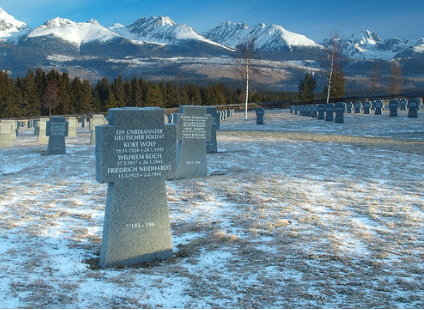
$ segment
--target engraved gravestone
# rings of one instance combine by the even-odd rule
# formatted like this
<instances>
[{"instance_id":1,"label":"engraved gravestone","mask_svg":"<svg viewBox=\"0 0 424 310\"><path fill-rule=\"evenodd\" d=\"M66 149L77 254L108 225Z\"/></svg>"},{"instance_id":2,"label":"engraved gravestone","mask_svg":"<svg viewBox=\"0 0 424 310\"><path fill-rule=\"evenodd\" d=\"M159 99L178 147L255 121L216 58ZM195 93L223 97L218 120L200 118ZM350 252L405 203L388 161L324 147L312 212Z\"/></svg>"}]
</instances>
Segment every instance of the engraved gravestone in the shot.
<instances>
[{"instance_id":1,"label":"engraved gravestone","mask_svg":"<svg viewBox=\"0 0 424 310\"><path fill-rule=\"evenodd\" d=\"M294 115L298 115L299 113L299 106L297 105L295 106L294 107Z\"/></svg>"},{"instance_id":2,"label":"engraved gravestone","mask_svg":"<svg viewBox=\"0 0 424 310\"><path fill-rule=\"evenodd\" d=\"M265 124L264 123L264 121L265 109L261 107L256 109L256 114L257 118L256 120L256 124L261 125Z\"/></svg>"},{"instance_id":3,"label":"engraved gravestone","mask_svg":"<svg viewBox=\"0 0 424 310\"><path fill-rule=\"evenodd\" d=\"M107 121L103 115L99 114L95 114L92 118L90 118L89 124L89 128L91 132L90 145L95 145L96 143L96 137L95 130L96 126L107 124Z\"/></svg>"},{"instance_id":4,"label":"engraved gravestone","mask_svg":"<svg viewBox=\"0 0 424 310\"><path fill-rule=\"evenodd\" d=\"M353 103L351 102L347 102L346 105L346 113L352 113Z\"/></svg>"},{"instance_id":5,"label":"engraved gravestone","mask_svg":"<svg viewBox=\"0 0 424 310\"><path fill-rule=\"evenodd\" d=\"M46 124L49 119L47 118L40 118L38 122L38 143L48 143L49 138L46 134Z\"/></svg>"},{"instance_id":6,"label":"engraved gravestone","mask_svg":"<svg viewBox=\"0 0 424 310\"><path fill-rule=\"evenodd\" d=\"M163 259L167 259L173 256L173 250L166 194L165 180L175 176L176 162L176 125L164 123L165 110L154 107L148 108L115 108L109 110L109 124L96 127L96 180L103 183L108 183L104 224L100 258L100 267L106 267L120 265L131 265Z\"/></svg>"},{"instance_id":7,"label":"engraved gravestone","mask_svg":"<svg viewBox=\"0 0 424 310\"><path fill-rule=\"evenodd\" d=\"M8 123L4 121L1 121L0 126L0 148L8 148L12 147L11 130L11 124Z\"/></svg>"},{"instance_id":8,"label":"engraved gravestone","mask_svg":"<svg viewBox=\"0 0 424 310\"><path fill-rule=\"evenodd\" d=\"M333 103L327 103L325 106L325 121L334 121L334 111L335 107Z\"/></svg>"},{"instance_id":9,"label":"engraved gravestone","mask_svg":"<svg viewBox=\"0 0 424 310\"><path fill-rule=\"evenodd\" d=\"M318 107L316 104L312 106L312 118L317 118L318 114Z\"/></svg>"},{"instance_id":10,"label":"engraved gravestone","mask_svg":"<svg viewBox=\"0 0 424 310\"><path fill-rule=\"evenodd\" d=\"M66 149L65 138L68 134L68 122L66 122L65 117L57 116L51 116L49 121L46 122L46 134L49 138L48 140L47 155L62 154L66 154Z\"/></svg>"},{"instance_id":11,"label":"engraved gravestone","mask_svg":"<svg viewBox=\"0 0 424 310\"><path fill-rule=\"evenodd\" d=\"M215 153L218 151L217 144L217 135L216 137L217 132L220 128L220 119L219 114L216 107L206 107L206 113L211 116L211 139L208 141L206 141L206 152L209 153ZM231 111L230 114L231 116Z\"/></svg>"},{"instance_id":12,"label":"engraved gravestone","mask_svg":"<svg viewBox=\"0 0 424 310\"><path fill-rule=\"evenodd\" d=\"M417 98L413 98L408 100L408 106L407 104L408 110L408 118L416 118L418 117L418 113L419 101Z\"/></svg>"},{"instance_id":13,"label":"engraved gravestone","mask_svg":"<svg viewBox=\"0 0 424 310\"><path fill-rule=\"evenodd\" d=\"M178 142L177 159L177 178L186 178L198 176L203 176L207 175L206 144L211 138L211 115L206 115L206 107L198 106L180 106L180 112L177 116L177 138Z\"/></svg>"},{"instance_id":14,"label":"engraved gravestone","mask_svg":"<svg viewBox=\"0 0 424 310\"><path fill-rule=\"evenodd\" d=\"M336 102L335 107L335 123L344 123L345 104L344 102Z\"/></svg>"}]
</instances>

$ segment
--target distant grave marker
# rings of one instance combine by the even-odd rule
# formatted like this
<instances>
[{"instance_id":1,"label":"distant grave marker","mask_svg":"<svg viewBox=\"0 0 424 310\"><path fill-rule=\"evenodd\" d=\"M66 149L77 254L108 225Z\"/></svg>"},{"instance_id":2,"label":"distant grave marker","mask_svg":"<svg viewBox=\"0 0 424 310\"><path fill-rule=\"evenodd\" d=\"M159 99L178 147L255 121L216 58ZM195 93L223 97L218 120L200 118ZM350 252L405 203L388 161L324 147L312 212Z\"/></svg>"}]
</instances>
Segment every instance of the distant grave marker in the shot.
<instances>
[{"instance_id":1,"label":"distant grave marker","mask_svg":"<svg viewBox=\"0 0 424 310\"><path fill-rule=\"evenodd\" d=\"M334 113L335 107L333 103L329 103L325 105L325 121L334 121Z\"/></svg>"},{"instance_id":2,"label":"distant grave marker","mask_svg":"<svg viewBox=\"0 0 424 310\"><path fill-rule=\"evenodd\" d=\"M408 104L408 118L416 118L418 117L418 113L419 101L417 98L412 98L414 99L409 99Z\"/></svg>"},{"instance_id":3,"label":"distant grave marker","mask_svg":"<svg viewBox=\"0 0 424 310\"><path fill-rule=\"evenodd\" d=\"M326 119L325 118L325 105L323 104L319 104L317 108L318 116L317 114L317 119L322 120Z\"/></svg>"},{"instance_id":4,"label":"distant grave marker","mask_svg":"<svg viewBox=\"0 0 424 310\"><path fill-rule=\"evenodd\" d=\"M38 122L38 143L48 143L49 138L46 134L46 124L49 119L47 118L40 118Z\"/></svg>"},{"instance_id":5,"label":"distant grave marker","mask_svg":"<svg viewBox=\"0 0 424 310\"><path fill-rule=\"evenodd\" d=\"M381 115L383 114L384 106L384 102L379 100L375 102L375 115Z\"/></svg>"},{"instance_id":6,"label":"distant grave marker","mask_svg":"<svg viewBox=\"0 0 424 310\"><path fill-rule=\"evenodd\" d=\"M187 106L180 106L180 112L177 116L177 138L178 142L177 159L177 178L186 178L198 176L203 176L207 175L206 144L211 138L211 115L206 115L206 107L198 106Z\"/></svg>"},{"instance_id":7,"label":"distant grave marker","mask_svg":"<svg viewBox=\"0 0 424 310\"><path fill-rule=\"evenodd\" d=\"M337 102L335 105L335 123L344 123L345 104L344 102Z\"/></svg>"},{"instance_id":8,"label":"distant grave marker","mask_svg":"<svg viewBox=\"0 0 424 310\"><path fill-rule=\"evenodd\" d=\"M346 113L352 113L353 103L351 102L347 102L346 105Z\"/></svg>"},{"instance_id":9,"label":"distant grave marker","mask_svg":"<svg viewBox=\"0 0 424 310\"><path fill-rule=\"evenodd\" d=\"M366 100L363 104L364 115L365 114L370 114L371 106L371 102L367 101Z\"/></svg>"},{"instance_id":10,"label":"distant grave marker","mask_svg":"<svg viewBox=\"0 0 424 310\"><path fill-rule=\"evenodd\" d=\"M397 117L398 115L399 101L394 99L393 99L389 101L389 108L390 112L389 116L392 117Z\"/></svg>"},{"instance_id":11,"label":"distant grave marker","mask_svg":"<svg viewBox=\"0 0 424 310\"><path fill-rule=\"evenodd\" d=\"M362 104L360 101L356 101L354 104L354 113L359 113L361 112Z\"/></svg>"},{"instance_id":12,"label":"distant grave marker","mask_svg":"<svg viewBox=\"0 0 424 310\"><path fill-rule=\"evenodd\" d=\"M407 107L408 101L407 99L401 99L399 102L399 107L401 111L406 111Z\"/></svg>"},{"instance_id":13,"label":"distant grave marker","mask_svg":"<svg viewBox=\"0 0 424 310\"><path fill-rule=\"evenodd\" d=\"M263 125L264 123L264 121L265 109L261 107L260 107L256 109L256 118L257 116L256 123L258 125Z\"/></svg>"},{"instance_id":14,"label":"distant grave marker","mask_svg":"<svg viewBox=\"0 0 424 310\"><path fill-rule=\"evenodd\" d=\"M77 121L76 117L69 117L67 121L68 121L68 137L77 137L76 128L77 130L78 123L78 119Z\"/></svg>"},{"instance_id":15,"label":"distant grave marker","mask_svg":"<svg viewBox=\"0 0 424 310\"><path fill-rule=\"evenodd\" d=\"M95 130L96 126L107 124L107 119L105 119L104 115L100 114L96 114L91 118L90 119L89 124L89 128L91 132L90 145L95 145L96 143L96 135Z\"/></svg>"},{"instance_id":16,"label":"distant grave marker","mask_svg":"<svg viewBox=\"0 0 424 310\"><path fill-rule=\"evenodd\" d=\"M0 124L0 148L8 148L12 147L11 130L11 124L3 121L1 121Z\"/></svg>"},{"instance_id":17,"label":"distant grave marker","mask_svg":"<svg viewBox=\"0 0 424 310\"><path fill-rule=\"evenodd\" d=\"M218 151L217 140L217 132L220 128L220 121L219 112L218 112L216 107L206 107L206 113L211 116L211 137L209 141L207 139L206 144L206 152L209 153L215 153ZM230 114L231 116L231 111Z\"/></svg>"},{"instance_id":18,"label":"distant grave marker","mask_svg":"<svg viewBox=\"0 0 424 310\"><path fill-rule=\"evenodd\" d=\"M166 194L165 180L175 176L176 162L176 125L164 124L165 110L158 108L117 108L109 110L109 124L97 127L96 132L96 180L103 183L108 182L108 186L100 261L100 267L106 267L120 265L131 265L154 261L158 259L167 259L173 257L173 250Z\"/></svg>"},{"instance_id":19,"label":"distant grave marker","mask_svg":"<svg viewBox=\"0 0 424 310\"><path fill-rule=\"evenodd\" d=\"M66 154L66 149L65 138L68 134L68 122L66 122L65 117L57 116L51 116L49 121L46 122L46 134L49 138L48 140L47 155L60 154Z\"/></svg>"}]
</instances>

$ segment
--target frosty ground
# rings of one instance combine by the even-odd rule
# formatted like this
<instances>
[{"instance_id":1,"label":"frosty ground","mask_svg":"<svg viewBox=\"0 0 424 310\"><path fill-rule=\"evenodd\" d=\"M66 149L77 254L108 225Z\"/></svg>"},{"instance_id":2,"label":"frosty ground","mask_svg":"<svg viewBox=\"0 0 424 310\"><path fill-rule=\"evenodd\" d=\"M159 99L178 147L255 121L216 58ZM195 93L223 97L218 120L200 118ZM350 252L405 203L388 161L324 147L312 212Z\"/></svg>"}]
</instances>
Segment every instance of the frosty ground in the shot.
<instances>
[{"instance_id":1,"label":"frosty ground","mask_svg":"<svg viewBox=\"0 0 424 310\"><path fill-rule=\"evenodd\" d=\"M194 179L166 181L175 256L168 261L123 268L102 269L98 267L107 185L95 181L94 146L89 145L90 137L88 128L78 128L78 138L67 138L67 154L46 156L46 145L38 145L31 129L22 129L12 148L0 150L0 308L424 308L424 178L424 112L416 119L409 119L404 111L397 118L381 115L346 114L344 125L290 114L288 110L266 111L264 126L256 125L253 112L245 122L243 112L223 122L218 137L218 154L208 154L208 176Z\"/></svg>"}]
</instances>

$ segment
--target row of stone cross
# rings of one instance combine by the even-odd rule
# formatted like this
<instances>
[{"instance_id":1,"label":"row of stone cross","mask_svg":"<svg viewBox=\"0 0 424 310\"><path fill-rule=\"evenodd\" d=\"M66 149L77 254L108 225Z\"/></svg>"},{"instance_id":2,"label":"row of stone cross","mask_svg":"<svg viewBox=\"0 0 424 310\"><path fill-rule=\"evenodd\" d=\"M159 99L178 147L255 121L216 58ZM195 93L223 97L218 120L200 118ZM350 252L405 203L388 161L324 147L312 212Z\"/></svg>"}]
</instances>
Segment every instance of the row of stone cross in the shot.
<instances>
[{"instance_id":1,"label":"row of stone cross","mask_svg":"<svg viewBox=\"0 0 424 310\"><path fill-rule=\"evenodd\" d=\"M373 110L375 115L382 115L385 109L386 103L384 100L377 100L375 101L368 101L360 102L362 101L350 102L340 102L324 104L304 105L290 105L290 113L301 116L307 116L328 121L333 121L336 123L344 123L344 113L358 113L371 114ZM415 118L413 117L418 117L418 110L420 110L423 103L423 98L413 98L411 99L394 99L389 101L390 117L398 116L398 109L403 110L408 110L408 117Z\"/></svg>"}]
</instances>

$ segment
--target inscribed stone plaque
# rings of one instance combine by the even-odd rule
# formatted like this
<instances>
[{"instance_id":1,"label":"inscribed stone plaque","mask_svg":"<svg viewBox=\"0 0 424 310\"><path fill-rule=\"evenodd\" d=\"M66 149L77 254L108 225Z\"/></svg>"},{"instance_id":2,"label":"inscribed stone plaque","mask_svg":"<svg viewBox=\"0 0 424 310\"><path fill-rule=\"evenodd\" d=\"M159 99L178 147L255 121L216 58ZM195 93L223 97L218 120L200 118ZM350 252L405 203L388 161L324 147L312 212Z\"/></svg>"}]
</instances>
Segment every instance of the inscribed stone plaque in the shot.
<instances>
[{"instance_id":1,"label":"inscribed stone plaque","mask_svg":"<svg viewBox=\"0 0 424 310\"><path fill-rule=\"evenodd\" d=\"M203 176L207 175L206 144L211 138L211 115L206 115L206 107L198 106L181 106L180 111L184 112L177 115L177 137L178 141L177 160L177 178L186 178L198 176Z\"/></svg>"},{"instance_id":2,"label":"inscribed stone plaque","mask_svg":"<svg viewBox=\"0 0 424 310\"><path fill-rule=\"evenodd\" d=\"M66 154L66 149L65 138L68 134L68 122L66 122L65 117L57 116L51 116L49 121L46 122L46 134L49 138L48 140L47 155L60 154Z\"/></svg>"},{"instance_id":3,"label":"inscribed stone plaque","mask_svg":"<svg viewBox=\"0 0 424 310\"><path fill-rule=\"evenodd\" d=\"M208 141L206 141L206 152L209 153L215 153L218 151L217 142L217 135L216 137L217 132L220 128L220 116L218 112L216 107L206 107L206 113L211 116L211 139ZM231 116L231 111L230 114Z\"/></svg>"},{"instance_id":4,"label":"inscribed stone plaque","mask_svg":"<svg viewBox=\"0 0 424 310\"><path fill-rule=\"evenodd\" d=\"M176 162L176 126L171 124L164 124L165 110L153 107L151 108L117 108L109 110L109 124L96 127L96 180L103 183L108 182L108 186L103 234L100 259L100 267L106 267L120 265L131 265L163 259L167 259L173 256L171 234L166 194L165 180L175 176Z\"/></svg>"}]
</instances>

